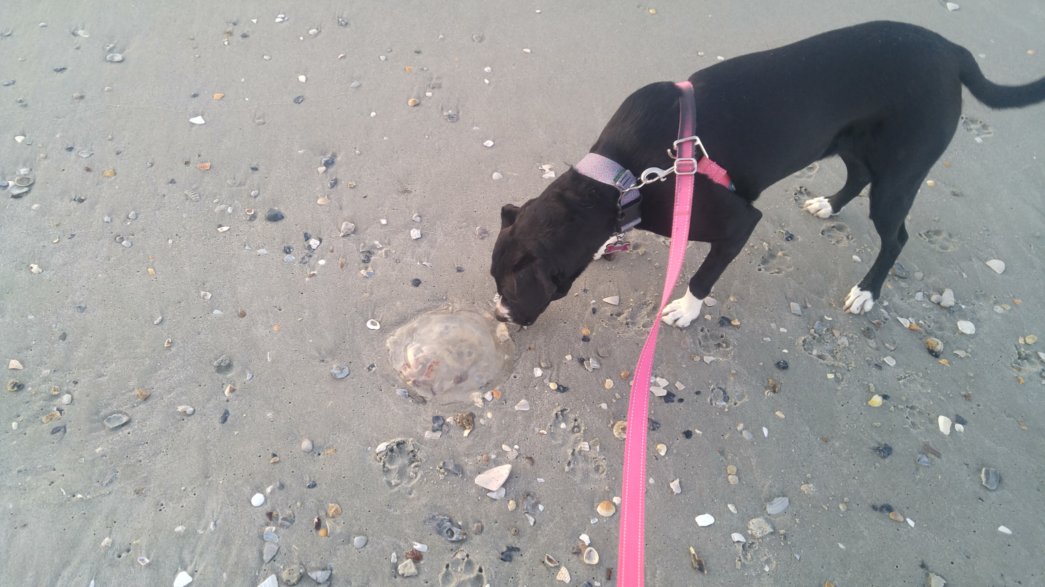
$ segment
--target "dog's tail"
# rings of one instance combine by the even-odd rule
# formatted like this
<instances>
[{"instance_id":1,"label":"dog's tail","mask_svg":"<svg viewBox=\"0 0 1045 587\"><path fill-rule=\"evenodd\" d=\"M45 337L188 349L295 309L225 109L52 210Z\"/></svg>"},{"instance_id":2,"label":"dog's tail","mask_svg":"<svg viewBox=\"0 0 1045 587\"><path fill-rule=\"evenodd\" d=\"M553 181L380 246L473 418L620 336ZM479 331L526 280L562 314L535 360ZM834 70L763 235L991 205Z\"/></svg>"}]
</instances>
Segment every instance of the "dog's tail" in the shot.
<instances>
[{"instance_id":1,"label":"dog's tail","mask_svg":"<svg viewBox=\"0 0 1045 587\"><path fill-rule=\"evenodd\" d=\"M959 53L960 67L960 80L979 101L993 109L1016 108L1023 107L1045 101L1045 77L1026 85L1012 86L1000 85L992 82L985 77L971 52L962 47L957 47Z\"/></svg>"}]
</instances>

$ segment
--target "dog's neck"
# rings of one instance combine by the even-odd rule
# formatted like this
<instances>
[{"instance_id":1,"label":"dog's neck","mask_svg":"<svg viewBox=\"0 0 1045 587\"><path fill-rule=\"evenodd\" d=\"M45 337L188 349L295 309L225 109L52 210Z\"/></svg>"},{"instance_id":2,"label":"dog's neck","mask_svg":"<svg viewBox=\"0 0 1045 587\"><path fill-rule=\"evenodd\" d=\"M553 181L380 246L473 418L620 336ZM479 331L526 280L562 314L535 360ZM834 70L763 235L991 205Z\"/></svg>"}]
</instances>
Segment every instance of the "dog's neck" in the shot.
<instances>
[{"instance_id":1,"label":"dog's neck","mask_svg":"<svg viewBox=\"0 0 1045 587\"><path fill-rule=\"evenodd\" d=\"M589 153L573 168L580 174L595 181L612 187L617 190L618 225L616 229L618 233L625 232L633 228L641 222L641 194L637 188L638 182L632 172L610 158L594 153Z\"/></svg>"}]
</instances>

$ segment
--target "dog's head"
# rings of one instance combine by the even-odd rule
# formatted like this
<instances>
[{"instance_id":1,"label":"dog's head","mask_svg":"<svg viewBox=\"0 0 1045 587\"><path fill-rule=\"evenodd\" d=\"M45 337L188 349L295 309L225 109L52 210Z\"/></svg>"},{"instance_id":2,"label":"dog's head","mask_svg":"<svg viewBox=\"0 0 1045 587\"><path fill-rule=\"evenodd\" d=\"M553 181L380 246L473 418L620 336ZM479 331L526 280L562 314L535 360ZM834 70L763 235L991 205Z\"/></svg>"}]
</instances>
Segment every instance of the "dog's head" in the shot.
<instances>
[{"instance_id":1,"label":"dog's head","mask_svg":"<svg viewBox=\"0 0 1045 587\"><path fill-rule=\"evenodd\" d=\"M521 207L506 205L501 208L501 229L493 249L491 273L497 285L498 300L495 315L500 321L508 321L525 326L533 323L551 302L565 296L578 276L582 273L599 247L612 232L616 220L613 190L607 195L601 186L571 170L558 178L538 198L528 201Z\"/></svg>"}]
</instances>

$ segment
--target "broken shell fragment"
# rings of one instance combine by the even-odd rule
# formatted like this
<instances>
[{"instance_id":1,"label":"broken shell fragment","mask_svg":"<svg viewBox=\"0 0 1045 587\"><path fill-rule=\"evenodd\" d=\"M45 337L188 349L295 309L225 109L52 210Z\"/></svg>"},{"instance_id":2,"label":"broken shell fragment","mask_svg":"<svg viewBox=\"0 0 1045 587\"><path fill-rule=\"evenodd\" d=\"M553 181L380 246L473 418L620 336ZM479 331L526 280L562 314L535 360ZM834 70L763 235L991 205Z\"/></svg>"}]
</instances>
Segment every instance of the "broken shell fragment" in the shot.
<instances>
[{"instance_id":1,"label":"broken shell fragment","mask_svg":"<svg viewBox=\"0 0 1045 587\"><path fill-rule=\"evenodd\" d=\"M876 408L881 406L883 402L882 395L876 394L869 399L867 403L870 407L874 407Z\"/></svg>"},{"instance_id":2,"label":"broken shell fragment","mask_svg":"<svg viewBox=\"0 0 1045 587\"><path fill-rule=\"evenodd\" d=\"M612 429L614 437L620 440L625 440L626 436L626 432L627 424L625 420L619 420L613 424L613 428Z\"/></svg>"},{"instance_id":3,"label":"broken shell fragment","mask_svg":"<svg viewBox=\"0 0 1045 587\"><path fill-rule=\"evenodd\" d=\"M130 416L123 412L117 411L105 418L103 422L106 427L111 430L117 429L130 421Z\"/></svg>"},{"instance_id":4,"label":"broken shell fragment","mask_svg":"<svg viewBox=\"0 0 1045 587\"><path fill-rule=\"evenodd\" d=\"M952 424L952 420L948 417L941 414L938 418L938 425L940 432L945 435L949 435L951 431Z\"/></svg>"},{"instance_id":5,"label":"broken shell fragment","mask_svg":"<svg viewBox=\"0 0 1045 587\"><path fill-rule=\"evenodd\" d=\"M710 514L705 513L705 514L698 515L695 519L698 526L703 527L707 527L715 523L715 517Z\"/></svg>"},{"instance_id":6,"label":"broken shell fragment","mask_svg":"<svg viewBox=\"0 0 1045 587\"><path fill-rule=\"evenodd\" d=\"M559 561L549 554L545 554L543 558L543 563L547 566L553 568L559 566Z\"/></svg>"},{"instance_id":7,"label":"broken shell fragment","mask_svg":"<svg viewBox=\"0 0 1045 587\"><path fill-rule=\"evenodd\" d=\"M556 580L563 583L570 583L571 579L571 575L565 566L561 566L556 576Z\"/></svg>"},{"instance_id":8,"label":"broken shell fragment","mask_svg":"<svg viewBox=\"0 0 1045 587\"><path fill-rule=\"evenodd\" d=\"M992 259L985 262L986 265L993 270L996 274L1002 274L1005 270L1006 266L1004 262L1000 260L996 259Z\"/></svg>"},{"instance_id":9,"label":"broken shell fragment","mask_svg":"<svg viewBox=\"0 0 1045 587\"><path fill-rule=\"evenodd\" d=\"M381 326L377 320L373 319L369 319L366 323L367 328L373 330L379 330Z\"/></svg>"},{"instance_id":10,"label":"broken shell fragment","mask_svg":"<svg viewBox=\"0 0 1045 587\"><path fill-rule=\"evenodd\" d=\"M603 500L597 505L596 510L599 515L603 517L609 517L613 516L616 511L616 506L612 501L608 500Z\"/></svg>"},{"instance_id":11,"label":"broken shell fragment","mask_svg":"<svg viewBox=\"0 0 1045 587\"><path fill-rule=\"evenodd\" d=\"M474 482L481 487L491 492L496 491L504 484L510 474L512 466L509 464L505 464L490 469L481 473L475 478Z\"/></svg>"},{"instance_id":12,"label":"broken shell fragment","mask_svg":"<svg viewBox=\"0 0 1045 587\"><path fill-rule=\"evenodd\" d=\"M990 491L994 491L999 487L1001 480L1001 475L996 469L989 467L985 467L981 469L980 478L983 486Z\"/></svg>"}]
</instances>

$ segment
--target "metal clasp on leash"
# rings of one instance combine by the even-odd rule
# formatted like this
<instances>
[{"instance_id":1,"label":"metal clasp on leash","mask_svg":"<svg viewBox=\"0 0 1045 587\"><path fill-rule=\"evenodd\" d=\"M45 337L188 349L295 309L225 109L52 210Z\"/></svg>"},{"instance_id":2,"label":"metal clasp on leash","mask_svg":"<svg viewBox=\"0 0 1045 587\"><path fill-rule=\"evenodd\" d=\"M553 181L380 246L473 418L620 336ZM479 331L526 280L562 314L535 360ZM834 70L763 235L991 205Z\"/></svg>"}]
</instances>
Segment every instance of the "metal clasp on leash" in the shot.
<instances>
[{"instance_id":1,"label":"metal clasp on leash","mask_svg":"<svg viewBox=\"0 0 1045 587\"><path fill-rule=\"evenodd\" d=\"M696 155L701 154L706 158L710 158L707 151L698 136L691 136L673 141L673 147L667 150L668 155L674 160L673 166L668 169L653 167L648 168L639 175L639 183L632 189L637 189L656 181L665 181L670 174L674 173L678 175L695 175L698 171L698 157L678 157L678 148L680 144L689 142L693 143Z\"/></svg>"},{"instance_id":2,"label":"metal clasp on leash","mask_svg":"<svg viewBox=\"0 0 1045 587\"><path fill-rule=\"evenodd\" d=\"M704 157L710 159L707 151L699 137L694 135L676 140L673 144L673 148L667 150L668 155L675 161L673 169L677 175L696 175L698 168L697 157L678 157L678 150L680 144L692 142L694 146L694 156L701 152Z\"/></svg>"}]
</instances>

